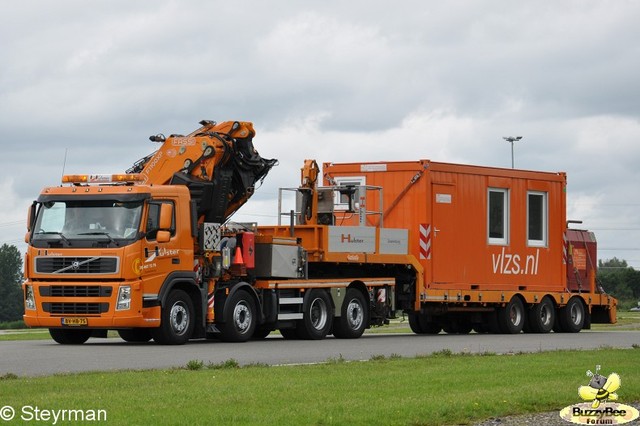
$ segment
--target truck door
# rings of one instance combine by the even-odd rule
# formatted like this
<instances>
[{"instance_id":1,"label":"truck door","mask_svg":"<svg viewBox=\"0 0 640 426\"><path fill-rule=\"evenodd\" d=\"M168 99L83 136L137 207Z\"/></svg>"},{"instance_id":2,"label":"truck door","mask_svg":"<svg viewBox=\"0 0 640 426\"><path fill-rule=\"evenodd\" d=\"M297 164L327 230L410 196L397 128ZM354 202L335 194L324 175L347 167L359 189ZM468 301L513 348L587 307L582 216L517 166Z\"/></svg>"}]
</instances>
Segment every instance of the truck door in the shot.
<instances>
[{"instance_id":1,"label":"truck door","mask_svg":"<svg viewBox=\"0 0 640 426\"><path fill-rule=\"evenodd\" d=\"M456 187L452 184L434 184L432 186L432 195L433 199L431 200L433 224L432 235L432 257L433 279L433 283L449 283L454 282L457 275L456 253L455 249L457 228L456 230Z\"/></svg>"},{"instance_id":2,"label":"truck door","mask_svg":"<svg viewBox=\"0 0 640 426\"><path fill-rule=\"evenodd\" d=\"M159 229L160 207L163 203L173 203L172 201L164 200L158 200L149 202L147 218L145 226L145 231L146 235L143 239L141 261L139 267L139 272L144 284L144 292L145 296L150 297L157 295L167 275L174 270L180 269L180 253L174 238L176 231L175 221L176 214L174 205L170 231L172 236L170 241L165 243L161 243L157 241L157 234Z\"/></svg>"}]
</instances>

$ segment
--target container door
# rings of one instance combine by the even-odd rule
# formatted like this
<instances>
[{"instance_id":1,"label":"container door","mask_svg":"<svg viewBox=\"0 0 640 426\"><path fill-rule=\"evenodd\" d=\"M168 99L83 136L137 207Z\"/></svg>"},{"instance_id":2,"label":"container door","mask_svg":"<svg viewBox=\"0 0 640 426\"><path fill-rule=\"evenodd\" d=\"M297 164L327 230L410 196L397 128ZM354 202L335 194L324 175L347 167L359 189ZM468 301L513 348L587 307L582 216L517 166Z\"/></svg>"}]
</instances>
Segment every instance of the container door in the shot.
<instances>
[{"instance_id":1,"label":"container door","mask_svg":"<svg viewBox=\"0 0 640 426\"><path fill-rule=\"evenodd\" d=\"M455 203L456 205L455 185L439 184L432 184L432 195L433 199L431 200L433 224L432 233L433 248L432 253L433 283L450 283L455 281L457 268L461 267L457 263L455 247L456 241L456 216Z\"/></svg>"}]
</instances>

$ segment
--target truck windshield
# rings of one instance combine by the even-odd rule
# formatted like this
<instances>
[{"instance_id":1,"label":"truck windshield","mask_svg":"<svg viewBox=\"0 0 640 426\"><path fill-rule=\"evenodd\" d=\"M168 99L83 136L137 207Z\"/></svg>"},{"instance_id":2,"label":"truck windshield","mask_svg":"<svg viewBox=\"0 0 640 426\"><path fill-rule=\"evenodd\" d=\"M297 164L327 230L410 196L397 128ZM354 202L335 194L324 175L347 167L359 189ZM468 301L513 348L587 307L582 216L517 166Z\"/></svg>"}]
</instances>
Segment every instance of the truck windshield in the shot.
<instances>
[{"instance_id":1,"label":"truck windshield","mask_svg":"<svg viewBox=\"0 0 640 426\"><path fill-rule=\"evenodd\" d=\"M35 223L32 242L37 246L37 241L49 243L56 242L65 246L90 247L94 241L103 241L108 245L120 245L128 240L137 239L143 202L139 201L125 202L110 200L85 201L80 202L74 201L57 201L45 202L40 205Z\"/></svg>"}]
</instances>

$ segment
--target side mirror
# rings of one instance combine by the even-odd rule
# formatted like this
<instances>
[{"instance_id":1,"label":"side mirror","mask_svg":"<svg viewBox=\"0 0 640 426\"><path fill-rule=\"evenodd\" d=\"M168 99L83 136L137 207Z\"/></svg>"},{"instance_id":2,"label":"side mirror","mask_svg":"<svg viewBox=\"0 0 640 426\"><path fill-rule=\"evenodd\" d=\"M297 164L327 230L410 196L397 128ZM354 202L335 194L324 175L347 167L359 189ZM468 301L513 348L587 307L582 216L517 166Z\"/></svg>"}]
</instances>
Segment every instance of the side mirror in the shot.
<instances>
[{"instance_id":1,"label":"side mirror","mask_svg":"<svg viewBox=\"0 0 640 426\"><path fill-rule=\"evenodd\" d=\"M173 204L167 203L162 203L160 206L159 229L162 230L169 230L171 229L173 214Z\"/></svg>"},{"instance_id":2,"label":"side mirror","mask_svg":"<svg viewBox=\"0 0 640 426\"><path fill-rule=\"evenodd\" d=\"M36 209L37 203L34 201L30 207L29 206L27 217L27 229L28 233L30 233L32 229L33 225L33 221L35 220Z\"/></svg>"},{"instance_id":3,"label":"side mirror","mask_svg":"<svg viewBox=\"0 0 640 426\"><path fill-rule=\"evenodd\" d=\"M158 232L157 230L156 241L159 243L166 243L170 241L171 235L170 231L164 230L159 230Z\"/></svg>"}]
</instances>

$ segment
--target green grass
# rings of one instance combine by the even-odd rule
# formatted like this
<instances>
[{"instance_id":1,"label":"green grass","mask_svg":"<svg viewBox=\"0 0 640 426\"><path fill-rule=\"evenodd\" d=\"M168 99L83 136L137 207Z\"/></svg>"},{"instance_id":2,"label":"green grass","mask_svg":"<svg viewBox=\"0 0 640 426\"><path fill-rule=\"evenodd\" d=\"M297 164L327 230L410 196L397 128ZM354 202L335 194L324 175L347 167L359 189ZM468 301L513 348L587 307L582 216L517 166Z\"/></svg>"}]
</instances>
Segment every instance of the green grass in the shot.
<instances>
[{"instance_id":1,"label":"green grass","mask_svg":"<svg viewBox=\"0 0 640 426\"><path fill-rule=\"evenodd\" d=\"M258 366L240 367L235 360L206 365L198 360L190 361L183 369L108 373L89 373L33 378L18 378L10 374L0 377L1 405L9 405L17 409L29 405L51 410L72 409L105 409L110 424L207 424L340 425L345 424L402 425L463 424L491 417L530 412L553 411L578 402L577 387L589 383L585 372L600 363L604 375L614 371L622 376L622 386L618 392L621 403L640 401L640 371L637 367L640 349L603 349L594 351L566 351L513 355L455 355L445 350L432 355L410 359L377 356L368 362L348 362L338 359L319 365L272 367Z\"/></svg>"}]
</instances>

